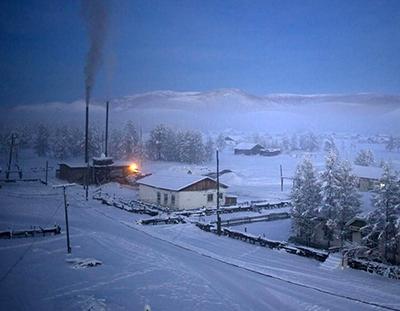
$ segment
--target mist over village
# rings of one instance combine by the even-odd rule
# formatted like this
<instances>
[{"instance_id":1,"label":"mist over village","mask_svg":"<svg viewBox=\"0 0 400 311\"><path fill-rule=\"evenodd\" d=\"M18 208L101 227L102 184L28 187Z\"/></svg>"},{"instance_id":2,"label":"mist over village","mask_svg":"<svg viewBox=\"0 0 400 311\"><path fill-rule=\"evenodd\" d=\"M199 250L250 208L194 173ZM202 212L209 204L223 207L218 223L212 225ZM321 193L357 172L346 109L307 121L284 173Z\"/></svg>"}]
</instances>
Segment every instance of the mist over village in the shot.
<instances>
[{"instance_id":1,"label":"mist over village","mask_svg":"<svg viewBox=\"0 0 400 311\"><path fill-rule=\"evenodd\" d=\"M118 1L114 0L34 1L1 1L0 6L1 72L0 83L0 310L400 310L400 59L400 5L399 1L210 1Z\"/></svg>"}]
</instances>

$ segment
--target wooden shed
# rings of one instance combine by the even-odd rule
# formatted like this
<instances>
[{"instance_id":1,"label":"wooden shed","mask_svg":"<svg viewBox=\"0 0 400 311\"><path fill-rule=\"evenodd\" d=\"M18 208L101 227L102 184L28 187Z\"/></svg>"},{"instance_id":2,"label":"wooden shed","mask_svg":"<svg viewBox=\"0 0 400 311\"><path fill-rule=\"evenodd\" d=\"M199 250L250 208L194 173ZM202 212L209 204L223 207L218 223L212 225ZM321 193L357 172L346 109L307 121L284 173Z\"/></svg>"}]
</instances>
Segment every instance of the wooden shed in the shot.
<instances>
[{"instance_id":1,"label":"wooden shed","mask_svg":"<svg viewBox=\"0 0 400 311\"><path fill-rule=\"evenodd\" d=\"M262 145L254 143L239 143L234 149L234 154L237 155L243 154L244 155L255 155L259 154L265 149Z\"/></svg>"}]
</instances>

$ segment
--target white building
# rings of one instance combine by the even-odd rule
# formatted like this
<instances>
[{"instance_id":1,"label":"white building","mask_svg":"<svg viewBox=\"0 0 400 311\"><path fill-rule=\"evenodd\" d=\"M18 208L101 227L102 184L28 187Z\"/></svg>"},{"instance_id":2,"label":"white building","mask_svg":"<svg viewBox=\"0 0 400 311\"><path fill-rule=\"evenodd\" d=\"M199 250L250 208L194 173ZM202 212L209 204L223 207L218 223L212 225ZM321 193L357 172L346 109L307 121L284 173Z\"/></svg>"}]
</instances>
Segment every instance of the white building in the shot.
<instances>
[{"instance_id":1,"label":"white building","mask_svg":"<svg viewBox=\"0 0 400 311\"><path fill-rule=\"evenodd\" d=\"M217 200L217 181L207 176L197 176L189 174L184 174L178 175L177 174L156 174L148 176L137 181L139 185L139 197L142 201L155 204L173 209L193 209L205 207L215 207ZM225 199L226 190L228 187L224 184L220 183L220 202L223 206Z\"/></svg>"}]
</instances>

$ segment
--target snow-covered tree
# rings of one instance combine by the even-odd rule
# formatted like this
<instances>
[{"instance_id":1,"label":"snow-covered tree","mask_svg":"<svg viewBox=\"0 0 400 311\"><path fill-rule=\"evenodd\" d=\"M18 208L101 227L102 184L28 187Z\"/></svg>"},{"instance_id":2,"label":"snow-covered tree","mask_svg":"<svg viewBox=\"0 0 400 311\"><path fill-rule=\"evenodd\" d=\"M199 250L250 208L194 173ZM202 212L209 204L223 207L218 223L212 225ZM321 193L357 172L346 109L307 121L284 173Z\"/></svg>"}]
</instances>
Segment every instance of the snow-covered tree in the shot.
<instances>
[{"instance_id":1,"label":"snow-covered tree","mask_svg":"<svg viewBox=\"0 0 400 311\"><path fill-rule=\"evenodd\" d=\"M204 153L205 151L204 158L205 156L204 160L207 161L211 161L213 157L215 148L214 147L214 143L211 137L208 137L208 138L204 147Z\"/></svg>"},{"instance_id":2,"label":"snow-covered tree","mask_svg":"<svg viewBox=\"0 0 400 311\"><path fill-rule=\"evenodd\" d=\"M299 148L298 136L295 134L293 134L290 141L290 149L293 151L300 149Z\"/></svg>"},{"instance_id":3,"label":"snow-covered tree","mask_svg":"<svg viewBox=\"0 0 400 311\"><path fill-rule=\"evenodd\" d=\"M339 202L340 193L341 189L338 185L337 179L338 173L338 159L336 153L330 152L326 158L326 167L324 171L321 176L321 183L322 181L321 190L322 202L319 210L319 214L324 220L324 224L325 236L328 241L328 248L330 247L331 243L334 239L334 234L336 226L336 222Z\"/></svg>"},{"instance_id":4,"label":"snow-covered tree","mask_svg":"<svg viewBox=\"0 0 400 311\"><path fill-rule=\"evenodd\" d=\"M177 134L177 149L178 157L180 162L193 163L200 163L204 162L205 158L205 149L202 141L202 137L200 133L195 131L187 131L185 132L181 132Z\"/></svg>"},{"instance_id":5,"label":"snow-covered tree","mask_svg":"<svg viewBox=\"0 0 400 311\"><path fill-rule=\"evenodd\" d=\"M163 160L172 161L175 156L175 136L175 132L171 129L163 125L159 125L154 129L150 132L150 138L147 142L146 146L148 155L151 159L158 160Z\"/></svg>"},{"instance_id":6,"label":"snow-covered tree","mask_svg":"<svg viewBox=\"0 0 400 311\"><path fill-rule=\"evenodd\" d=\"M399 150L400 148L400 137L395 137L391 135L389 138L389 139L386 144L386 149L389 151Z\"/></svg>"},{"instance_id":7,"label":"snow-covered tree","mask_svg":"<svg viewBox=\"0 0 400 311\"><path fill-rule=\"evenodd\" d=\"M282 140L280 144L281 149L284 151L289 151L290 149L290 140L288 136L286 135L285 134L282 138Z\"/></svg>"},{"instance_id":8,"label":"snow-covered tree","mask_svg":"<svg viewBox=\"0 0 400 311\"><path fill-rule=\"evenodd\" d=\"M310 133L306 133L300 136L299 141L299 148L302 150L312 152L316 151L319 149L319 145L318 138L314 133L308 132Z\"/></svg>"},{"instance_id":9,"label":"snow-covered tree","mask_svg":"<svg viewBox=\"0 0 400 311\"><path fill-rule=\"evenodd\" d=\"M76 128L72 128L68 129L67 141L68 151L71 156L74 157L82 156L84 152L84 141L85 139L83 131L81 129L74 127Z\"/></svg>"},{"instance_id":10,"label":"snow-covered tree","mask_svg":"<svg viewBox=\"0 0 400 311\"><path fill-rule=\"evenodd\" d=\"M128 121L125 126L124 129L124 134L122 142L122 147L124 156L127 158L138 152L139 135L135 126L132 121Z\"/></svg>"},{"instance_id":11,"label":"snow-covered tree","mask_svg":"<svg viewBox=\"0 0 400 311\"><path fill-rule=\"evenodd\" d=\"M110 136L109 150L109 154L115 158L117 159L121 159L122 158L124 154L123 145L123 132L119 129L113 129Z\"/></svg>"},{"instance_id":12,"label":"snow-covered tree","mask_svg":"<svg viewBox=\"0 0 400 311\"><path fill-rule=\"evenodd\" d=\"M103 149L103 145L102 136L100 130L96 127L90 127L89 130L88 149L89 157L97 156L101 156L100 155Z\"/></svg>"},{"instance_id":13,"label":"snow-covered tree","mask_svg":"<svg viewBox=\"0 0 400 311\"><path fill-rule=\"evenodd\" d=\"M68 135L68 129L65 125L61 127L57 127L54 131L51 137L50 141L51 151L53 156L58 159L65 159L69 156Z\"/></svg>"},{"instance_id":14,"label":"snow-covered tree","mask_svg":"<svg viewBox=\"0 0 400 311\"><path fill-rule=\"evenodd\" d=\"M306 159L298 165L294 178L291 196L292 206L291 213L293 221L293 228L297 235L299 237L307 243L310 243L313 235L316 222L316 218L321 201L320 189L320 185L317 177L317 173L309 159Z\"/></svg>"},{"instance_id":15,"label":"snow-covered tree","mask_svg":"<svg viewBox=\"0 0 400 311\"><path fill-rule=\"evenodd\" d=\"M375 194L373 200L375 210L369 214L367 226L362 229L365 235L364 242L370 248L376 251L386 260L393 263L395 262L395 254L400 251L400 247L399 243L400 237L400 187L398 175L395 173L389 165L385 165L383 174L380 180L379 184L375 190Z\"/></svg>"},{"instance_id":16,"label":"snow-covered tree","mask_svg":"<svg viewBox=\"0 0 400 311\"><path fill-rule=\"evenodd\" d=\"M355 159L354 162L356 165L365 166L369 166L373 164L374 162L374 156L371 150L363 149L361 150L360 150Z\"/></svg>"},{"instance_id":17,"label":"snow-covered tree","mask_svg":"<svg viewBox=\"0 0 400 311\"><path fill-rule=\"evenodd\" d=\"M49 143L50 133L47 127L48 126L42 125L44 124L39 124L37 127L36 132L36 136L34 142L34 146L33 146L35 151L38 156L44 156L48 153L49 149Z\"/></svg>"},{"instance_id":18,"label":"snow-covered tree","mask_svg":"<svg viewBox=\"0 0 400 311\"><path fill-rule=\"evenodd\" d=\"M22 148L30 148L32 144L33 133L32 128L29 128L31 127L24 125L26 126L19 127L16 131L17 135L18 133L19 141L19 146Z\"/></svg>"},{"instance_id":19,"label":"snow-covered tree","mask_svg":"<svg viewBox=\"0 0 400 311\"><path fill-rule=\"evenodd\" d=\"M226 144L225 137L222 133L220 134L219 134L216 140L216 146L221 152L226 146Z\"/></svg>"},{"instance_id":20,"label":"snow-covered tree","mask_svg":"<svg viewBox=\"0 0 400 311\"><path fill-rule=\"evenodd\" d=\"M336 145L333 137L331 136L329 136L324 142L324 151L329 153L330 152L338 153Z\"/></svg>"},{"instance_id":21,"label":"snow-covered tree","mask_svg":"<svg viewBox=\"0 0 400 311\"><path fill-rule=\"evenodd\" d=\"M343 246L343 242L348 233L347 228L345 224L360 212L360 196L358 192L357 185L356 177L352 173L352 169L350 163L346 161L342 161L338 166L337 175L336 180L339 192L338 193L338 198L336 216L337 214L336 223L336 227L339 234Z\"/></svg>"}]
</instances>

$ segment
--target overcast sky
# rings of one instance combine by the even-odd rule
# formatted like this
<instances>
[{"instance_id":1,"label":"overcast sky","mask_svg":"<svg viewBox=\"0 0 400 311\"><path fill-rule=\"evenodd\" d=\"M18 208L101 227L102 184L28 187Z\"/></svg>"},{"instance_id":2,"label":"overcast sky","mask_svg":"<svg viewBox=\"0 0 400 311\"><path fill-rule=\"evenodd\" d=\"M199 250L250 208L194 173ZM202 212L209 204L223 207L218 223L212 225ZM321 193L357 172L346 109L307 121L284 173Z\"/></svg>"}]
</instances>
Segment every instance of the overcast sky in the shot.
<instances>
[{"instance_id":1,"label":"overcast sky","mask_svg":"<svg viewBox=\"0 0 400 311\"><path fill-rule=\"evenodd\" d=\"M206 90L222 88L237 88L259 95L270 93L343 93L370 92L400 94L400 1L294 1L217 1L168 1L134 1L110 0L111 24L102 70L98 74L94 94L95 98L116 97L140 92L164 89L175 90ZM0 104L26 104L53 101L71 101L84 97L83 69L88 43L83 21L81 17L81 1L71 0L26 1L14 0L2 0L0 6Z\"/></svg>"}]
</instances>

